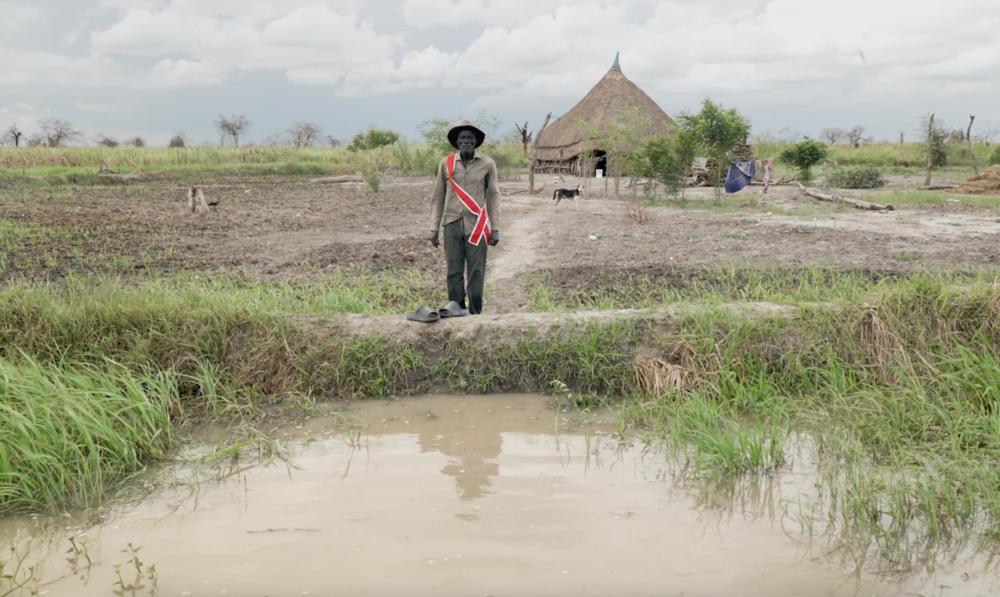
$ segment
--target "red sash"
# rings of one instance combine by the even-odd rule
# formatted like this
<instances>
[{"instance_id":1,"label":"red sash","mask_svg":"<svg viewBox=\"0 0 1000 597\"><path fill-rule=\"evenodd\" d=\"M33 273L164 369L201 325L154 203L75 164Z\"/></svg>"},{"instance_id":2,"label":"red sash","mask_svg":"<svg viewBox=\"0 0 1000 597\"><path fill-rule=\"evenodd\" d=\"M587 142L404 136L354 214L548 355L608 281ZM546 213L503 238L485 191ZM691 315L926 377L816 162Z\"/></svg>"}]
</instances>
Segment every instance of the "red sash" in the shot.
<instances>
[{"instance_id":1,"label":"red sash","mask_svg":"<svg viewBox=\"0 0 1000 597\"><path fill-rule=\"evenodd\" d=\"M481 207L473 200L469 194L456 183L453 177L454 172L455 160L458 154L450 154L446 159L447 176L451 187L455 194L472 214L477 216L476 223L472 232L469 237L469 243L477 247L483 238L489 243L491 229L487 212L485 207Z\"/></svg>"}]
</instances>

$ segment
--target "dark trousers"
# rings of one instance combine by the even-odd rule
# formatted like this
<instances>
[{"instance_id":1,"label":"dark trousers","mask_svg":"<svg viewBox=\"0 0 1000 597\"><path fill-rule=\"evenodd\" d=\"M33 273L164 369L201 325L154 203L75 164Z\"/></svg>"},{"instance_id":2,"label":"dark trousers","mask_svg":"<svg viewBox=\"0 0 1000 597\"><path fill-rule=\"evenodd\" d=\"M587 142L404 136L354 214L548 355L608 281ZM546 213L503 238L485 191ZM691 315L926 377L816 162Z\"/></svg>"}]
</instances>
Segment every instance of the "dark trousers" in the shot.
<instances>
[{"instance_id":1,"label":"dark trousers","mask_svg":"<svg viewBox=\"0 0 1000 597\"><path fill-rule=\"evenodd\" d=\"M482 312L482 304L487 252L487 243L484 237L478 246L470 244L463 228L463 220L457 220L443 226L443 236L447 265L447 284L449 300L457 301L465 309L466 288L468 293L468 309L471 314L478 314Z\"/></svg>"}]
</instances>

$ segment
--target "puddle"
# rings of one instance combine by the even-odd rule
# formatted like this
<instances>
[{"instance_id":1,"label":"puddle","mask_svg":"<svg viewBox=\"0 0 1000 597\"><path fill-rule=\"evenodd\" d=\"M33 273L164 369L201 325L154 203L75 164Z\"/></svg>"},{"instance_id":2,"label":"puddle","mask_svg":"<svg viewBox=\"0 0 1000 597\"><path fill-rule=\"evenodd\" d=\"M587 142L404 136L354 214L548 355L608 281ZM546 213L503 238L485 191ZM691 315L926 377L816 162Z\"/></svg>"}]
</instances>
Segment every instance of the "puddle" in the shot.
<instances>
[{"instance_id":1,"label":"puddle","mask_svg":"<svg viewBox=\"0 0 1000 597\"><path fill-rule=\"evenodd\" d=\"M252 467L222 480L198 477L189 466L175 466L159 472L165 483L137 504L111 506L100 522L76 518L0 518L0 547L16 539L39 567L40 594L51 596L104 596L135 583L135 565L128 563L127 545L138 547L143 580L135 595L153 595L148 569L155 564L157 594L202 596L359 595L890 595L917 594L915 587L927 585L926 595L988 595L997 589L997 579L968 569L902 586L866 576L856 577L831 558L822 559L787 534L780 516L702 508L692 492L673 483L678 465L663 452L640 444L622 445L614 438L611 416L557 415L546 398L527 395L436 397L358 404L348 413L364 427L344 433L332 420L316 419L284 431L292 462ZM793 472L772 478L786 496L805 490L812 476ZM74 534L87 554L65 553Z\"/></svg>"}]
</instances>

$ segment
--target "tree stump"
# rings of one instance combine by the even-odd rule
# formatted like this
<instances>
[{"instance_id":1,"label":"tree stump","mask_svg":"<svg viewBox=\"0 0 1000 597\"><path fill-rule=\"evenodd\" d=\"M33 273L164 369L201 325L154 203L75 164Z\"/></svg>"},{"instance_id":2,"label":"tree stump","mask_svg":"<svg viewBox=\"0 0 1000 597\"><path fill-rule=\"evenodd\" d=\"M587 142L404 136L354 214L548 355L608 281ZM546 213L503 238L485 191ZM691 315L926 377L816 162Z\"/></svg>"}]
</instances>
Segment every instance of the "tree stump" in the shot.
<instances>
[{"instance_id":1,"label":"tree stump","mask_svg":"<svg viewBox=\"0 0 1000 597\"><path fill-rule=\"evenodd\" d=\"M189 187L188 192L188 204L189 208L192 213L206 213L210 211L209 205L205 198L203 191L200 187Z\"/></svg>"}]
</instances>

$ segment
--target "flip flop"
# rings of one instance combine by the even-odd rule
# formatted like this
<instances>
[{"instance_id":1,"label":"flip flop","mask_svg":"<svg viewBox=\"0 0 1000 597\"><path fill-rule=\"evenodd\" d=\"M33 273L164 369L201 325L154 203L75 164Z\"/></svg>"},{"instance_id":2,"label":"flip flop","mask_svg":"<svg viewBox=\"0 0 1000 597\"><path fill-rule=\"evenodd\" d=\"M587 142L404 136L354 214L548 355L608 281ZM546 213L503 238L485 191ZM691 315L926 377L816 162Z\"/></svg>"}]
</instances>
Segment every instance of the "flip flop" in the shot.
<instances>
[{"instance_id":1,"label":"flip flop","mask_svg":"<svg viewBox=\"0 0 1000 597\"><path fill-rule=\"evenodd\" d=\"M441 318L454 317L459 317L468 315L468 310L461 307L457 301L450 301L446 306L438 310L438 313Z\"/></svg>"},{"instance_id":2,"label":"flip flop","mask_svg":"<svg viewBox=\"0 0 1000 597\"><path fill-rule=\"evenodd\" d=\"M415 312L407 314L406 317L408 320L425 323L432 323L439 320L439 313L430 309L426 306L420 306Z\"/></svg>"}]
</instances>

